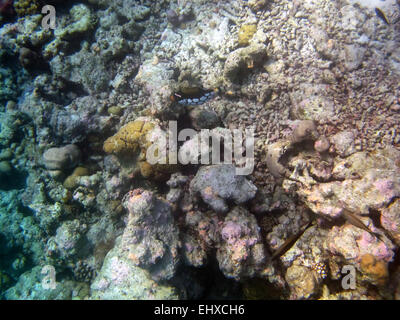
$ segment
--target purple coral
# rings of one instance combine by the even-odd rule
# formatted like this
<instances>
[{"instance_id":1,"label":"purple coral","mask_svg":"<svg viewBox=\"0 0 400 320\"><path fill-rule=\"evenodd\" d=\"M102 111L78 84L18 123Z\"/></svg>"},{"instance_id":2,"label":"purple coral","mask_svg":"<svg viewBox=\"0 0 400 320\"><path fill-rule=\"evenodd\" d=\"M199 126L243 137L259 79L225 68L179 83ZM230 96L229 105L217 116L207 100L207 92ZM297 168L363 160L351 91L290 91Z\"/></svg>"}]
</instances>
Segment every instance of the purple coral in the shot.
<instances>
[{"instance_id":1,"label":"purple coral","mask_svg":"<svg viewBox=\"0 0 400 320\"><path fill-rule=\"evenodd\" d=\"M362 256L368 253L372 254L380 260L388 262L392 261L394 254L394 245L387 241L382 241L369 233L352 225L346 225L339 227L333 227L330 231L328 237L328 248L331 253L341 255L347 260L351 262L359 263ZM368 226L375 232L373 225Z\"/></svg>"},{"instance_id":2,"label":"purple coral","mask_svg":"<svg viewBox=\"0 0 400 320\"><path fill-rule=\"evenodd\" d=\"M238 280L242 278L251 277L261 273L266 267L266 257L264 247L262 242L259 228L255 217L242 207L235 207L225 218L221 231L221 242L218 247L217 252L217 258L220 269L226 277Z\"/></svg>"},{"instance_id":3,"label":"purple coral","mask_svg":"<svg viewBox=\"0 0 400 320\"><path fill-rule=\"evenodd\" d=\"M234 244L240 236L241 234L241 228L239 224L235 223L232 221L228 221L224 226L221 233L223 239L229 243L230 244Z\"/></svg>"}]
</instances>

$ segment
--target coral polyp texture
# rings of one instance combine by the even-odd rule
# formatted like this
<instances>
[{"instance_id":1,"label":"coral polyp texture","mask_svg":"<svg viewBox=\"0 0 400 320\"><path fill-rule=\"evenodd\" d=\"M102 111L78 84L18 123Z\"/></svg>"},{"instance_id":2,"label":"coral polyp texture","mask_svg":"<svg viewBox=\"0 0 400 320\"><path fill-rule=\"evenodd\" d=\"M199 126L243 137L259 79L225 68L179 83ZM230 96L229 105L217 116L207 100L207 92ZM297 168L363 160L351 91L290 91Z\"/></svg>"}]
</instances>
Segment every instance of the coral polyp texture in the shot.
<instances>
[{"instance_id":1,"label":"coral polyp texture","mask_svg":"<svg viewBox=\"0 0 400 320\"><path fill-rule=\"evenodd\" d=\"M178 164L156 163L150 164L147 160L148 148L154 145L156 146L151 154L157 159L162 158L163 154L161 148L157 148L156 143L163 139L167 138L166 132L160 128L158 123L145 117L136 119L136 120L125 125L113 136L108 138L104 143L103 148L105 152L127 157L136 155L137 153L139 158L138 164L142 177L158 180L166 180L171 172L175 172Z\"/></svg>"},{"instance_id":2,"label":"coral polyp texture","mask_svg":"<svg viewBox=\"0 0 400 320\"><path fill-rule=\"evenodd\" d=\"M0 299L300 299L373 299L400 299L400 37L400 4L395 0L292 1L288 0L192 0L123 0L53 1L0 0ZM42 8L46 4L56 8L56 25L47 28Z\"/></svg>"},{"instance_id":3,"label":"coral polyp texture","mask_svg":"<svg viewBox=\"0 0 400 320\"><path fill-rule=\"evenodd\" d=\"M134 153L141 145L145 146L147 142L146 139L146 133L155 128L155 123L147 121L137 119L136 121L130 122L122 127L115 135L107 139L104 143L103 149L107 153L121 154L119 153Z\"/></svg>"}]
</instances>

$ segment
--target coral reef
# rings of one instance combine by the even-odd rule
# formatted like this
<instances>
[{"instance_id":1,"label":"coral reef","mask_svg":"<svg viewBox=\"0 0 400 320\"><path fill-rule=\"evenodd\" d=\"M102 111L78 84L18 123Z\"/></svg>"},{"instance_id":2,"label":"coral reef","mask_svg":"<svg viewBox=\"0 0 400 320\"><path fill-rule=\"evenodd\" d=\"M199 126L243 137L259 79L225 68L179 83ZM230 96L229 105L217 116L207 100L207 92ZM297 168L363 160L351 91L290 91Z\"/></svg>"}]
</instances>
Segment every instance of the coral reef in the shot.
<instances>
[{"instance_id":1,"label":"coral reef","mask_svg":"<svg viewBox=\"0 0 400 320\"><path fill-rule=\"evenodd\" d=\"M125 152L128 153L133 153L137 150L140 145L146 145L147 143L145 136L151 130L155 128L155 123L149 121L137 119L134 121L129 123L124 126L113 136L107 139L104 143L103 149L107 153L113 153L117 154Z\"/></svg>"},{"instance_id":2,"label":"coral reef","mask_svg":"<svg viewBox=\"0 0 400 320\"><path fill-rule=\"evenodd\" d=\"M400 243L400 216L399 218L400 212L400 204L399 200L396 199L385 208L384 207L381 211L381 217L380 221L383 228L395 239L396 243Z\"/></svg>"},{"instance_id":3,"label":"coral reef","mask_svg":"<svg viewBox=\"0 0 400 320\"><path fill-rule=\"evenodd\" d=\"M43 161L46 168L50 170L61 170L75 167L80 160L81 153L79 149L76 145L71 144L60 148L51 148L46 151L43 155Z\"/></svg>"},{"instance_id":4,"label":"coral reef","mask_svg":"<svg viewBox=\"0 0 400 320\"><path fill-rule=\"evenodd\" d=\"M338 159L331 170L331 176L335 181L325 183L311 182L310 188L301 188L300 195L304 197L307 205L316 213L333 217L339 216L344 208L363 214L367 214L372 210L380 210L388 206L399 193L399 185L395 174L399 169L396 164L398 161L400 154L396 149L391 148L387 148L369 154L362 152L355 153L343 160Z\"/></svg>"},{"instance_id":5,"label":"coral reef","mask_svg":"<svg viewBox=\"0 0 400 320\"><path fill-rule=\"evenodd\" d=\"M75 168L71 175L67 177L64 181L63 186L67 189L71 190L77 188L75 187L79 186L79 177L84 176L89 176L89 171L87 168L83 167L78 167L76 168Z\"/></svg>"},{"instance_id":6,"label":"coral reef","mask_svg":"<svg viewBox=\"0 0 400 320\"><path fill-rule=\"evenodd\" d=\"M166 140L166 134L155 121L147 118L139 118L134 121L129 123L124 126L113 136L107 139L104 143L103 148L106 153L112 153L120 155L134 155L137 150L140 149L140 153L138 156L138 163L141 175L145 178L152 178L156 180L164 180L168 179L168 175L177 169L177 165L167 163L167 159L165 159L165 164L162 163L165 156L162 150L159 150L156 143ZM160 159L160 161L154 164L150 164L147 160L148 150L151 146L153 151L149 151L156 159ZM152 147L156 145L156 149Z\"/></svg>"},{"instance_id":7,"label":"coral reef","mask_svg":"<svg viewBox=\"0 0 400 320\"><path fill-rule=\"evenodd\" d=\"M381 260L377 260L372 254L364 254L361 258L360 266L363 273L368 279L372 283L381 286L385 285L388 279L388 270L387 263Z\"/></svg>"},{"instance_id":8,"label":"coral reef","mask_svg":"<svg viewBox=\"0 0 400 320\"><path fill-rule=\"evenodd\" d=\"M266 263L267 259L258 226L255 217L248 212L244 208L236 207L227 214L221 227L221 233L222 241L217 251L217 258L221 270L226 276L237 280L254 277L258 275L263 275L272 274L271 266Z\"/></svg>"},{"instance_id":9,"label":"coral reef","mask_svg":"<svg viewBox=\"0 0 400 320\"><path fill-rule=\"evenodd\" d=\"M224 67L224 75L228 81L237 82L241 77L247 73L256 66L265 60L267 55L266 50L266 45L259 43L255 43L257 44L252 44L247 47L238 49L232 52L227 56L226 61Z\"/></svg>"},{"instance_id":10,"label":"coral reef","mask_svg":"<svg viewBox=\"0 0 400 320\"><path fill-rule=\"evenodd\" d=\"M30 15L32 14L39 13L40 9L40 5L39 1L35 0L15 0L13 4L15 11L17 15L22 17L26 15Z\"/></svg>"},{"instance_id":11,"label":"coral reef","mask_svg":"<svg viewBox=\"0 0 400 320\"><path fill-rule=\"evenodd\" d=\"M238 41L239 45L244 46L248 45L254 34L257 30L257 26L252 24L248 25L242 25L238 33Z\"/></svg>"},{"instance_id":12,"label":"coral reef","mask_svg":"<svg viewBox=\"0 0 400 320\"><path fill-rule=\"evenodd\" d=\"M261 10L261 9L265 8L265 7L269 2L269 0L249 0L248 3L249 7L254 11L256 12Z\"/></svg>"},{"instance_id":13,"label":"coral reef","mask_svg":"<svg viewBox=\"0 0 400 320\"><path fill-rule=\"evenodd\" d=\"M48 1L57 8L56 28L48 30L42 28L41 1L0 0L0 293L2 299L262 299L400 299L399 249L400 245L400 96L399 3L395 0L292 1L288 0L178 1L122 0ZM249 140L243 139L234 146L235 159L228 162L231 149L227 144L232 132L254 132L254 172L240 176L237 171L251 155L247 153ZM178 141L176 151L171 143L170 121L176 121L177 130L189 129L190 133ZM342 284L345 270L354 270L355 289L347 290ZM48 267L56 273L56 289L45 290ZM218 149L225 162L202 161ZM178 163L169 157L177 151ZM200 141L208 133L210 140Z\"/></svg>"},{"instance_id":14,"label":"coral reef","mask_svg":"<svg viewBox=\"0 0 400 320\"><path fill-rule=\"evenodd\" d=\"M136 266L134 262L129 258L121 247L121 238L117 238L116 246L108 252L98 276L96 277L91 285L91 298L97 300L127 300L150 299L155 299L160 300L164 299L171 300L178 299L178 295L173 287L166 285L161 285L154 281L148 278L147 273L142 269Z\"/></svg>"},{"instance_id":15,"label":"coral reef","mask_svg":"<svg viewBox=\"0 0 400 320\"><path fill-rule=\"evenodd\" d=\"M178 250L180 246L179 233L177 228L174 223L171 208L168 203L156 197L152 192L136 189L126 195L123 203L129 212L127 225L122 236L121 248L129 260L133 261L134 265L147 269L150 273L152 278L156 280L160 280L169 279L173 277L179 262Z\"/></svg>"},{"instance_id":16,"label":"coral reef","mask_svg":"<svg viewBox=\"0 0 400 320\"><path fill-rule=\"evenodd\" d=\"M50 290L47 288L42 286L43 281L45 281L46 273L42 273L43 268L40 266L36 266L31 270L23 274L19 279L16 285L8 289L5 293L6 299L11 300L67 300L76 298L81 299L87 298L89 290L81 285L72 281L68 281L56 282L56 288Z\"/></svg>"},{"instance_id":17,"label":"coral reef","mask_svg":"<svg viewBox=\"0 0 400 320\"><path fill-rule=\"evenodd\" d=\"M289 269L288 267L285 277L286 281L287 281L293 295L291 298L296 299L307 299L314 294L318 294L318 282L309 268L302 266L296 265L292 265Z\"/></svg>"},{"instance_id":18,"label":"coral reef","mask_svg":"<svg viewBox=\"0 0 400 320\"><path fill-rule=\"evenodd\" d=\"M239 176L235 174L235 167L232 165L213 165L200 168L196 175L190 184L191 193L200 195L201 199L217 212L221 213L225 213L230 209L226 201L229 200L233 201L237 204L243 203L255 197L257 189L252 182L248 181L245 176Z\"/></svg>"}]
</instances>

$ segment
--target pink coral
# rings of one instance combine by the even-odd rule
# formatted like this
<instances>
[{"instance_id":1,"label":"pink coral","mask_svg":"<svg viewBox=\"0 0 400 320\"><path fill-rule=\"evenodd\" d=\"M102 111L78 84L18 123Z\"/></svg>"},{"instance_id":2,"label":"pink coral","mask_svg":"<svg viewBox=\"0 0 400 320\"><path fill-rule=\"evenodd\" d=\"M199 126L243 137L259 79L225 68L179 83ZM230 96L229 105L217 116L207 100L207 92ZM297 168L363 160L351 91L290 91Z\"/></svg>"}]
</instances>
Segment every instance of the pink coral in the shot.
<instances>
[{"instance_id":1,"label":"pink coral","mask_svg":"<svg viewBox=\"0 0 400 320\"><path fill-rule=\"evenodd\" d=\"M333 227L329 233L328 238L328 248L331 253L341 255L347 260L351 262L359 263L363 255L370 253L374 255L378 259L382 261L389 262L393 259L394 253L393 251L394 247L390 242L382 241L368 232L360 229L352 225L347 224L340 227ZM375 232L375 228L371 224L369 227Z\"/></svg>"},{"instance_id":2,"label":"pink coral","mask_svg":"<svg viewBox=\"0 0 400 320\"><path fill-rule=\"evenodd\" d=\"M221 234L223 239L227 241L230 244L234 244L240 236L241 234L241 229L240 225L231 221L228 221L223 228Z\"/></svg>"},{"instance_id":3,"label":"pink coral","mask_svg":"<svg viewBox=\"0 0 400 320\"><path fill-rule=\"evenodd\" d=\"M394 197L399 196L399 192L396 191L395 185L393 181L388 179L381 179L376 181L375 181L374 185L377 190L386 198L390 199Z\"/></svg>"}]
</instances>

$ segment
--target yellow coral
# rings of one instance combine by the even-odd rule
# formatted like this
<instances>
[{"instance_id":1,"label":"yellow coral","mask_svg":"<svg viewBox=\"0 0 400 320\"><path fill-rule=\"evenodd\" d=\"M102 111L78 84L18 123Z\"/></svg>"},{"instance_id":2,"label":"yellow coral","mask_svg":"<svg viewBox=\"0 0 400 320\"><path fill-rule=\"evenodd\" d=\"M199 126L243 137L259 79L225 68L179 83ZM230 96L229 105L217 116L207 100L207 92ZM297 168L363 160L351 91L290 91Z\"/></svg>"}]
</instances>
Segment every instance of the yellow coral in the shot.
<instances>
[{"instance_id":1,"label":"yellow coral","mask_svg":"<svg viewBox=\"0 0 400 320\"><path fill-rule=\"evenodd\" d=\"M141 173L144 178L149 178L153 173L153 169L151 165L147 162L145 161L141 161L139 164Z\"/></svg>"},{"instance_id":2,"label":"yellow coral","mask_svg":"<svg viewBox=\"0 0 400 320\"><path fill-rule=\"evenodd\" d=\"M14 7L15 11L19 17L23 17L23 16L35 14L39 12L39 2L36 0L16 0L18 1L14 1Z\"/></svg>"},{"instance_id":3,"label":"yellow coral","mask_svg":"<svg viewBox=\"0 0 400 320\"><path fill-rule=\"evenodd\" d=\"M140 161L139 164L141 175L145 178L149 178L155 180L161 181L166 180L169 178L170 174L176 171L177 171L177 165L165 164L158 164L152 165L150 164L146 161Z\"/></svg>"},{"instance_id":4,"label":"yellow coral","mask_svg":"<svg viewBox=\"0 0 400 320\"><path fill-rule=\"evenodd\" d=\"M84 167L78 167L74 169L73 174L73 175L78 176L87 176L91 173L89 173L89 169L88 169Z\"/></svg>"},{"instance_id":5,"label":"yellow coral","mask_svg":"<svg viewBox=\"0 0 400 320\"><path fill-rule=\"evenodd\" d=\"M123 112L123 108L122 108L119 106L112 106L107 109L107 110L110 115L120 116Z\"/></svg>"},{"instance_id":6,"label":"yellow coral","mask_svg":"<svg viewBox=\"0 0 400 320\"><path fill-rule=\"evenodd\" d=\"M156 128L156 122L147 120L142 118L129 123L121 128L115 135L107 139L104 143L103 148L106 153L112 153L117 155L130 154L134 153L140 149L140 153L138 158L139 162L138 164L141 174L144 178L150 178L156 180L161 180L168 179L170 173L176 171L177 165L161 164L152 165L146 161L146 155L147 149L153 144L152 139L150 136L152 130Z\"/></svg>"},{"instance_id":7,"label":"yellow coral","mask_svg":"<svg viewBox=\"0 0 400 320\"><path fill-rule=\"evenodd\" d=\"M137 120L130 122L122 127L115 135L107 139L104 143L103 148L106 153L112 153L117 154L125 152L135 152L139 146L141 138L149 131L154 128L155 124L150 122L146 122L143 120Z\"/></svg>"},{"instance_id":8,"label":"yellow coral","mask_svg":"<svg viewBox=\"0 0 400 320\"><path fill-rule=\"evenodd\" d=\"M238 39L239 45L243 46L247 46L255 33L257 31L257 27L255 24L251 24L249 25L242 25L238 33Z\"/></svg>"},{"instance_id":9,"label":"yellow coral","mask_svg":"<svg viewBox=\"0 0 400 320\"><path fill-rule=\"evenodd\" d=\"M87 168L83 167L77 167L70 176L68 176L65 180L63 184L66 189L71 190L76 188L77 186L78 188L78 177L82 176L86 176L89 175L89 171Z\"/></svg>"}]
</instances>

